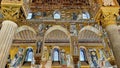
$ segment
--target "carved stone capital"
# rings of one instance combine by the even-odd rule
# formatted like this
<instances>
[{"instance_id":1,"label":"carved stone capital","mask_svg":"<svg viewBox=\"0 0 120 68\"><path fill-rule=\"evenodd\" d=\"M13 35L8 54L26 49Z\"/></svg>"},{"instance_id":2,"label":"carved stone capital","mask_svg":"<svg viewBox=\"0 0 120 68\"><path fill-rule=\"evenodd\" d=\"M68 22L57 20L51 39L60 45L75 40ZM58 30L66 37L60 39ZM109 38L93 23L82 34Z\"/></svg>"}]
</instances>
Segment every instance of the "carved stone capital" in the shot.
<instances>
[{"instance_id":1,"label":"carved stone capital","mask_svg":"<svg viewBox=\"0 0 120 68\"><path fill-rule=\"evenodd\" d=\"M103 15L101 17L101 21L103 26L105 27L112 24L116 24L116 16L112 13L103 13Z\"/></svg>"},{"instance_id":2,"label":"carved stone capital","mask_svg":"<svg viewBox=\"0 0 120 68\"><path fill-rule=\"evenodd\" d=\"M101 21L103 26L105 27L112 24L116 24L116 19L118 14L119 8L117 7L102 7L101 10L102 10Z\"/></svg>"},{"instance_id":3,"label":"carved stone capital","mask_svg":"<svg viewBox=\"0 0 120 68\"><path fill-rule=\"evenodd\" d=\"M3 15L4 19L15 20L19 19L20 15L20 9L22 5L22 0L18 1L20 0L14 1L16 0L2 0L1 5L1 11Z\"/></svg>"}]
</instances>

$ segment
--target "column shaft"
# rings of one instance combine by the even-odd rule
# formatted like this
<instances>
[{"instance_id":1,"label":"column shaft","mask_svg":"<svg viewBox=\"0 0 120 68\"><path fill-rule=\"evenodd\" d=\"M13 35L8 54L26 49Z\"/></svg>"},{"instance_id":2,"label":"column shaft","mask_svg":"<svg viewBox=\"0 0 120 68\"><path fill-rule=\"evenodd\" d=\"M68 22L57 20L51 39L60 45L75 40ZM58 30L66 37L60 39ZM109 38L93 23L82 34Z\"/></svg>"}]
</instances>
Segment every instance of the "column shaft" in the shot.
<instances>
[{"instance_id":1,"label":"column shaft","mask_svg":"<svg viewBox=\"0 0 120 68\"><path fill-rule=\"evenodd\" d=\"M112 25L105 26L107 27L105 28L107 32L112 45L112 49L115 57L116 63L118 67L119 68L120 68L120 35L118 31L118 26L116 24L112 24Z\"/></svg>"},{"instance_id":2,"label":"column shaft","mask_svg":"<svg viewBox=\"0 0 120 68\"><path fill-rule=\"evenodd\" d=\"M0 33L0 39L1 37L0 42L0 51L1 49L0 54L0 66L1 68L5 68L5 67L9 53L10 47L11 47L14 36L14 34L17 28L17 26L14 22L10 21L5 21L2 23L2 27Z\"/></svg>"}]
</instances>

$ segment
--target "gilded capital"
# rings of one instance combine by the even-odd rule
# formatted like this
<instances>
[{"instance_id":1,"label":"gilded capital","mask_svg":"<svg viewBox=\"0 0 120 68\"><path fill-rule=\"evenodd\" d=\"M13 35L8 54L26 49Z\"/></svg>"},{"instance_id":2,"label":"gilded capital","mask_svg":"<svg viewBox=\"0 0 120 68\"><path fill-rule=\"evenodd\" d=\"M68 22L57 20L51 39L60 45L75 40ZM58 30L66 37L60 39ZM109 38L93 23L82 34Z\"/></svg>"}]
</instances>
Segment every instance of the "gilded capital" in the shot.
<instances>
[{"instance_id":1,"label":"gilded capital","mask_svg":"<svg viewBox=\"0 0 120 68\"><path fill-rule=\"evenodd\" d=\"M118 14L119 8L117 7L111 7L113 8L109 7L103 7L101 8L102 12L101 19L100 19L103 26L104 27L105 27L112 24L116 24L116 19Z\"/></svg>"},{"instance_id":2,"label":"gilded capital","mask_svg":"<svg viewBox=\"0 0 120 68\"><path fill-rule=\"evenodd\" d=\"M22 6L22 0L18 1L20 0L2 0L1 5L1 12L4 18L4 19L9 20L15 20L19 19L20 15L20 10Z\"/></svg>"}]
</instances>

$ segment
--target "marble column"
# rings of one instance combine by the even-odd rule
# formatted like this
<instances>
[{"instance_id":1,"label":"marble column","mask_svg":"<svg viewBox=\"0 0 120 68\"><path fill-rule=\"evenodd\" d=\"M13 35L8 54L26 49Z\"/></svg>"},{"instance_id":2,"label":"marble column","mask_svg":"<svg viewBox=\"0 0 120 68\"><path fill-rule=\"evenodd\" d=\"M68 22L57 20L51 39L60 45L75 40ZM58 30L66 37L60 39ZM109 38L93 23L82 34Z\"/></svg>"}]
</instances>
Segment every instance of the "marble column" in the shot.
<instances>
[{"instance_id":1,"label":"marble column","mask_svg":"<svg viewBox=\"0 0 120 68\"><path fill-rule=\"evenodd\" d=\"M112 49L115 59L115 61L118 67L116 68L120 68L120 34L118 30L118 27L116 21L117 17L119 14L118 15L119 9L119 7L101 7L102 16L101 14L100 18L101 16L101 23L102 25L105 29L108 35L111 45L110 45ZM109 60L113 60L112 56L110 57L111 59Z\"/></svg>"},{"instance_id":2,"label":"marble column","mask_svg":"<svg viewBox=\"0 0 120 68\"><path fill-rule=\"evenodd\" d=\"M5 20L7 21L3 21L2 23L2 27L0 31L0 66L1 68L5 68L5 67L9 53L10 47L11 47L14 36L14 34L17 28L17 24L11 21Z\"/></svg>"},{"instance_id":3,"label":"marble column","mask_svg":"<svg viewBox=\"0 0 120 68\"><path fill-rule=\"evenodd\" d=\"M105 28L108 34L110 41L112 45L112 49L115 57L116 63L118 67L119 68L120 68L120 33L118 31L118 26L116 24L112 24L105 27Z\"/></svg>"}]
</instances>

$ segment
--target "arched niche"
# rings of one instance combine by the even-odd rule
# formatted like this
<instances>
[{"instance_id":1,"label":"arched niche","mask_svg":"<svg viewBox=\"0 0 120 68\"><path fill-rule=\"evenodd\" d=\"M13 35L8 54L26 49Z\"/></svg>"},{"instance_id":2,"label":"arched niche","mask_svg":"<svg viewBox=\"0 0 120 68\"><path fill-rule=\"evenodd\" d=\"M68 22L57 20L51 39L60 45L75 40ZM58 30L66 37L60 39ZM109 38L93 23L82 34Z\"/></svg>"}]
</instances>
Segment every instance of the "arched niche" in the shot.
<instances>
[{"instance_id":1,"label":"arched niche","mask_svg":"<svg viewBox=\"0 0 120 68\"><path fill-rule=\"evenodd\" d=\"M60 11L56 10L53 12L53 18L56 19L61 19L61 15Z\"/></svg>"},{"instance_id":2,"label":"arched niche","mask_svg":"<svg viewBox=\"0 0 120 68\"><path fill-rule=\"evenodd\" d=\"M79 31L78 35L78 39L79 43L87 43L85 42L90 43L102 43L101 33L97 28L90 26L86 26L84 27Z\"/></svg>"},{"instance_id":3,"label":"arched niche","mask_svg":"<svg viewBox=\"0 0 120 68\"><path fill-rule=\"evenodd\" d=\"M83 13L82 11L82 19L90 19L90 15L88 11L84 11Z\"/></svg>"},{"instance_id":4,"label":"arched niche","mask_svg":"<svg viewBox=\"0 0 120 68\"><path fill-rule=\"evenodd\" d=\"M87 61L87 59L86 52L84 48L80 48L80 61L84 61L82 62Z\"/></svg>"},{"instance_id":5,"label":"arched niche","mask_svg":"<svg viewBox=\"0 0 120 68\"><path fill-rule=\"evenodd\" d=\"M31 27L29 26L24 25L20 27L19 27L16 32L17 33L18 33L22 31L27 30L31 31L35 34L37 34L35 30Z\"/></svg>"},{"instance_id":6,"label":"arched niche","mask_svg":"<svg viewBox=\"0 0 120 68\"><path fill-rule=\"evenodd\" d=\"M60 54L60 47L58 46L54 46L52 49L52 54L51 52L52 56L52 63L56 62L60 64L61 57Z\"/></svg>"},{"instance_id":7,"label":"arched niche","mask_svg":"<svg viewBox=\"0 0 120 68\"><path fill-rule=\"evenodd\" d=\"M60 42L63 43L61 42L65 43L63 42L69 43L71 43L70 33L67 31L68 30L63 27L58 25L56 25L52 27L47 30L44 36L44 43L49 41L52 42L57 43L55 42ZM70 45L71 45L72 44L70 44Z\"/></svg>"},{"instance_id":8,"label":"arched niche","mask_svg":"<svg viewBox=\"0 0 120 68\"><path fill-rule=\"evenodd\" d=\"M54 48L52 52L52 62L60 62L60 50L58 48Z\"/></svg>"},{"instance_id":9,"label":"arched niche","mask_svg":"<svg viewBox=\"0 0 120 68\"><path fill-rule=\"evenodd\" d=\"M34 55L33 48L32 47L28 47L26 50L25 62L32 62L33 60Z\"/></svg>"},{"instance_id":10,"label":"arched niche","mask_svg":"<svg viewBox=\"0 0 120 68\"><path fill-rule=\"evenodd\" d=\"M79 35L82 31L87 30L91 31L97 34L98 36L101 32L99 30L94 27L88 25L88 26L83 27L79 32Z\"/></svg>"},{"instance_id":11,"label":"arched niche","mask_svg":"<svg viewBox=\"0 0 120 68\"><path fill-rule=\"evenodd\" d=\"M88 52L86 48L87 47L81 46L79 48L79 61L81 62L81 66L82 65L86 64L89 65L89 60L88 55L87 51Z\"/></svg>"},{"instance_id":12,"label":"arched niche","mask_svg":"<svg viewBox=\"0 0 120 68\"><path fill-rule=\"evenodd\" d=\"M15 35L14 40L36 40L36 36L37 34L35 30L31 27L29 26L24 25L20 27L19 27L16 32Z\"/></svg>"},{"instance_id":13,"label":"arched niche","mask_svg":"<svg viewBox=\"0 0 120 68\"><path fill-rule=\"evenodd\" d=\"M54 47L54 46L58 46L59 47L59 45L65 45L65 44L61 44L61 43L67 43L67 45L70 45L68 47L70 47L70 53L72 53L72 51L71 48L73 47L71 46L71 37L70 37L70 33L67 31L67 29L64 28L65 28L59 25L55 25L49 28L49 29L45 32L45 35L44 35L44 40L43 40L43 48L47 45L47 42L49 45L50 43L54 43L55 45L53 46L53 47L56 48L56 47ZM44 51L44 49L42 51ZM53 48L52 50L54 50ZM61 37L61 36L63 36ZM68 40L66 41L66 40ZM57 40L57 41L56 41ZM58 43L59 43L59 44ZM51 44L52 45L52 44Z\"/></svg>"}]
</instances>

